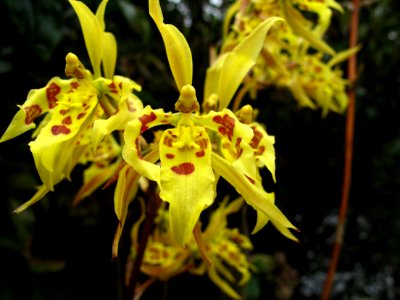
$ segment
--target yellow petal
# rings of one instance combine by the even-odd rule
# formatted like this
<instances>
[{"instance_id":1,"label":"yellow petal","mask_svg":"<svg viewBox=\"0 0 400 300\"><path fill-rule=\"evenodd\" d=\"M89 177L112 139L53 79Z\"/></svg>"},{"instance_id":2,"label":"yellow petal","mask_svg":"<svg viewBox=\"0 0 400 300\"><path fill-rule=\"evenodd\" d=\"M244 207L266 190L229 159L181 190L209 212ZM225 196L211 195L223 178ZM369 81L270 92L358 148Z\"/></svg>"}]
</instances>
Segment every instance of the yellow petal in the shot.
<instances>
[{"instance_id":1,"label":"yellow petal","mask_svg":"<svg viewBox=\"0 0 400 300\"><path fill-rule=\"evenodd\" d=\"M24 104L20 106L20 110L16 114L5 132L1 138L0 142L3 142L13 138L27 131L36 127L34 120L41 115L51 110L57 106L57 102L61 99L63 94L72 91L79 83L75 80L63 80L57 77L55 77L49 81L45 88L32 90L30 91Z\"/></svg>"},{"instance_id":2,"label":"yellow petal","mask_svg":"<svg viewBox=\"0 0 400 300\"><path fill-rule=\"evenodd\" d=\"M335 51L324 41L318 36L311 31L304 23L304 19L300 12L293 8L289 1L281 1L282 5L282 9L285 15L285 19L288 23L294 32L308 41L312 47L320 51L331 55L335 55Z\"/></svg>"},{"instance_id":3,"label":"yellow petal","mask_svg":"<svg viewBox=\"0 0 400 300\"><path fill-rule=\"evenodd\" d=\"M216 67L221 67L218 82L218 91L208 91L208 93L215 93L218 95L220 103L220 109L227 108L234 94L248 72L255 64L258 56L263 46L266 35L273 24L277 21L283 21L283 19L278 17L271 17L261 23L246 37L230 52L224 57L223 62L218 64ZM214 80L215 75L208 79L206 78L206 85L208 84L207 80Z\"/></svg>"},{"instance_id":4,"label":"yellow petal","mask_svg":"<svg viewBox=\"0 0 400 300\"><path fill-rule=\"evenodd\" d=\"M208 275L213 282L215 284L225 293L230 297L233 299L241 299L241 298L237 292L224 280L220 277L216 269L216 267L212 266L208 269Z\"/></svg>"},{"instance_id":5,"label":"yellow petal","mask_svg":"<svg viewBox=\"0 0 400 300\"><path fill-rule=\"evenodd\" d=\"M101 76L100 66L103 54L103 31L101 22L99 20L90 10L85 4L79 1L73 0L68 0L74 9L79 19L81 26L86 46L93 69L94 73L94 77L97 78Z\"/></svg>"},{"instance_id":6,"label":"yellow petal","mask_svg":"<svg viewBox=\"0 0 400 300\"><path fill-rule=\"evenodd\" d=\"M52 116L48 123L41 130L35 141L29 143L35 162L36 167L43 182L51 190L53 190L53 186L59 182L63 177L69 176L66 172L66 168L80 137L79 134L86 130L89 122L91 122L97 103L97 99L96 95L85 91L80 92L76 92L64 95L63 103L59 102L56 108L51 112Z\"/></svg>"},{"instance_id":7,"label":"yellow petal","mask_svg":"<svg viewBox=\"0 0 400 300\"><path fill-rule=\"evenodd\" d=\"M161 109L153 110L150 106L146 106L136 120L130 121L127 125L124 134L124 139L125 143L122 154L125 161L131 165L135 170L143 176L158 183L160 182L160 167L143 159L139 143L141 142L139 138L142 133L152 127L164 124L171 124L170 119L172 119L171 114L167 114Z\"/></svg>"},{"instance_id":8,"label":"yellow petal","mask_svg":"<svg viewBox=\"0 0 400 300\"><path fill-rule=\"evenodd\" d=\"M230 25L232 20L238 11L240 7L240 1L235 1L228 9L225 14L223 25L223 34L225 38L228 34Z\"/></svg>"},{"instance_id":9,"label":"yellow petal","mask_svg":"<svg viewBox=\"0 0 400 300\"><path fill-rule=\"evenodd\" d=\"M183 246L187 243L200 216L200 213L214 201L214 175L211 165L211 143L204 128L200 127L191 128L184 126L177 128L169 129L164 132L160 141L160 155L161 165L160 188L160 197L165 201L169 202L170 223L172 233L178 243ZM188 139L190 135L193 139Z\"/></svg>"},{"instance_id":10,"label":"yellow petal","mask_svg":"<svg viewBox=\"0 0 400 300\"><path fill-rule=\"evenodd\" d=\"M212 167L228 181L231 185L235 187L239 194L241 194L247 203L253 207L257 211L259 211L265 214L279 231L290 239L297 241L297 239L287 228L297 229L274 204L273 195L268 193L252 184L248 178L233 167L225 160L216 154L212 153ZM253 231L254 233L261 229L256 227Z\"/></svg>"},{"instance_id":11,"label":"yellow petal","mask_svg":"<svg viewBox=\"0 0 400 300\"><path fill-rule=\"evenodd\" d=\"M30 206L34 204L44 197L50 190L45 186L47 185L41 185L38 189L38 190L32 198L14 210L15 213L19 213L21 212Z\"/></svg>"},{"instance_id":12,"label":"yellow petal","mask_svg":"<svg viewBox=\"0 0 400 300\"><path fill-rule=\"evenodd\" d=\"M99 22L101 30L104 31L105 29L105 25L104 18L106 6L108 2L108 0L103 0L99 5L96 11L96 16Z\"/></svg>"},{"instance_id":13,"label":"yellow petal","mask_svg":"<svg viewBox=\"0 0 400 300\"><path fill-rule=\"evenodd\" d=\"M94 163L87 169L84 172L84 185L80 188L73 201L73 205L77 205L80 201L89 196L103 185L115 172L121 163L119 159L117 161L110 165L103 166L102 164Z\"/></svg>"},{"instance_id":14,"label":"yellow petal","mask_svg":"<svg viewBox=\"0 0 400 300\"><path fill-rule=\"evenodd\" d=\"M241 170L242 174L243 173L254 180L257 172L255 159L251 147L249 146L250 142L253 137L253 130L247 125L241 123L233 113L233 112L227 109L224 109L219 112L210 111L207 115L202 116L198 119L194 119L194 123L203 126L216 132L222 136L220 150L235 167Z\"/></svg>"},{"instance_id":15,"label":"yellow petal","mask_svg":"<svg viewBox=\"0 0 400 300\"><path fill-rule=\"evenodd\" d=\"M253 129L254 135L249 145L254 149L254 154L257 160L261 162L262 166L266 166L271 173L274 181L276 181L275 172L275 151L274 147L275 137L268 135L266 131L262 128L260 124L256 123L253 123L249 126Z\"/></svg>"},{"instance_id":16,"label":"yellow petal","mask_svg":"<svg viewBox=\"0 0 400 300\"><path fill-rule=\"evenodd\" d=\"M334 56L332 58L327 64L327 66L331 68L332 67L339 63L340 63L348 59L353 55L358 52L361 48L361 47L359 44L358 46L339 52Z\"/></svg>"},{"instance_id":17,"label":"yellow petal","mask_svg":"<svg viewBox=\"0 0 400 300\"><path fill-rule=\"evenodd\" d=\"M178 89L180 92L183 86L192 84L192 76L193 70L192 55L188 44L185 38L179 30L174 26L170 24L164 24L162 11L160 5L159 0L149 0L149 11L161 34L164 42L170 67Z\"/></svg>"},{"instance_id":18,"label":"yellow petal","mask_svg":"<svg viewBox=\"0 0 400 300\"><path fill-rule=\"evenodd\" d=\"M114 210L117 216L119 223L114 238L112 250L112 255L114 258L118 256L118 245L122 232L126 219L129 204L136 194L138 189L138 185L137 183L140 176L130 165L126 164L119 173L117 184L114 195Z\"/></svg>"},{"instance_id":19,"label":"yellow petal","mask_svg":"<svg viewBox=\"0 0 400 300\"><path fill-rule=\"evenodd\" d=\"M104 32L103 35L103 50L102 61L104 76L106 78L111 78L114 74L117 58L117 43L113 34L108 32Z\"/></svg>"},{"instance_id":20,"label":"yellow petal","mask_svg":"<svg viewBox=\"0 0 400 300\"><path fill-rule=\"evenodd\" d=\"M310 99L302 86L298 78L300 76L296 74L291 80L288 86L294 97L299 103L300 106L308 107L314 109L316 109L316 107L312 100Z\"/></svg>"},{"instance_id":21,"label":"yellow petal","mask_svg":"<svg viewBox=\"0 0 400 300\"><path fill-rule=\"evenodd\" d=\"M111 90L106 94L116 100L118 105L118 111L106 119L97 119L94 123L92 131L92 137L93 149L96 150L98 145L100 144L104 137L116 130L124 130L128 122L134 119L136 119L143 109L143 105L140 99L136 95L132 93L132 89L140 89L140 86L130 79L118 76L114 76L112 83L107 88Z\"/></svg>"}]
</instances>

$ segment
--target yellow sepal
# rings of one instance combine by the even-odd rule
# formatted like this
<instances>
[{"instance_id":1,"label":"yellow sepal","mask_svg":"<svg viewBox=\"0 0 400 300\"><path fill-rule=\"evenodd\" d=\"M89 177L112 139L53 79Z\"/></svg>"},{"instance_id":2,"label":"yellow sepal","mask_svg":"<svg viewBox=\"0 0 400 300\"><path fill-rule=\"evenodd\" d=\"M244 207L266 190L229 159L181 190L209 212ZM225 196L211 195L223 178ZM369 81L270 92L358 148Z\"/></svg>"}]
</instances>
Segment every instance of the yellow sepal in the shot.
<instances>
[{"instance_id":1,"label":"yellow sepal","mask_svg":"<svg viewBox=\"0 0 400 300\"><path fill-rule=\"evenodd\" d=\"M207 72L205 87L205 98L209 97L212 94L217 94L219 99L219 109L227 108L234 94L248 72L255 64L258 56L263 46L266 35L273 24L278 21L285 21L281 18L277 17L271 17L261 23L246 37L230 52L229 52L218 60L215 65L210 68Z\"/></svg>"},{"instance_id":2,"label":"yellow sepal","mask_svg":"<svg viewBox=\"0 0 400 300\"><path fill-rule=\"evenodd\" d=\"M34 204L44 197L50 190L48 189L46 185L41 185L38 189L38 190L32 198L23 204L13 211L15 213L19 213L23 211L27 208Z\"/></svg>"},{"instance_id":3,"label":"yellow sepal","mask_svg":"<svg viewBox=\"0 0 400 300\"><path fill-rule=\"evenodd\" d=\"M69 0L70 4L74 9L79 19L81 26L86 46L93 69L94 77L97 78L101 76L101 71L100 67L103 54L103 38L104 40L102 24L104 27L104 23L100 22L99 20L84 3L74 0ZM108 1L104 0L103 3Z\"/></svg>"},{"instance_id":4,"label":"yellow sepal","mask_svg":"<svg viewBox=\"0 0 400 300\"><path fill-rule=\"evenodd\" d=\"M324 41L323 41L321 37L317 36L309 27L305 25L305 20L301 13L294 8L289 2L291 2L287 0L279 0L282 5L282 10L284 14L286 20L294 32L308 41L312 47L320 51L331 55L335 55L335 51Z\"/></svg>"},{"instance_id":5,"label":"yellow sepal","mask_svg":"<svg viewBox=\"0 0 400 300\"><path fill-rule=\"evenodd\" d=\"M253 183L250 182L248 178L232 166L225 160L216 154L212 153L212 167L233 186L234 186L240 195L244 198L246 202L256 210L266 215L266 216L282 234L291 239L297 242L297 239L287 228L298 230L275 205L274 202L273 195L268 193L261 189L256 187ZM260 230L261 226L256 226L252 232L254 233ZM261 225L264 222L260 222Z\"/></svg>"},{"instance_id":6,"label":"yellow sepal","mask_svg":"<svg viewBox=\"0 0 400 300\"><path fill-rule=\"evenodd\" d=\"M170 24L164 24L162 11L160 5L159 0L149 0L149 12L157 26L162 36L164 43L170 67L178 89L180 92L183 86L192 84L192 76L193 70L192 55L188 44L185 38L179 30L174 26Z\"/></svg>"},{"instance_id":7,"label":"yellow sepal","mask_svg":"<svg viewBox=\"0 0 400 300\"><path fill-rule=\"evenodd\" d=\"M69 162L73 157L73 153L77 145L80 138L79 133L83 133L87 128L88 123L92 122L97 102L97 96L89 91L83 90L68 94L65 94L62 100L52 112L51 118L48 122L42 129L35 140L29 143L34 159L36 167L43 183L51 190L53 190L53 186L64 178L69 176L68 170L72 169Z\"/></svg>"},{"instance_id":8,"label":"yellow sepal","mask_svg":"<svg viewBox=\"0 0 400 300\"><path fill-rule=\"evenodd\" d=\"M53 109L58 105L58 101L61 100L63 94L75 90L74 86L80 85L75 79L67 80L60 79L59 77L54 77L48 82L46 86L40 89L34 89L29 92L26 100L23 105L19 106L20 110L16 114L5 132L1 138L0 143L16 137L25 132L36 127L34 120L41 115Z\"/></svg>"},{"instance_id":9,"label":"yellow sepal","mask_svg":"<svg viewBox=\"0 0 400 300\"><path fill-rule=\"evenodd\" d=\"M112 250L112 255L114 258L118 256L118 246L119 242L126 219L129 204L137 193L138 187L137 183L140 176L130 165L127 164L120 170L114 196L114 210L116 214L119 221L117 229L114 238Z\"/></svg>"}]
</instances>

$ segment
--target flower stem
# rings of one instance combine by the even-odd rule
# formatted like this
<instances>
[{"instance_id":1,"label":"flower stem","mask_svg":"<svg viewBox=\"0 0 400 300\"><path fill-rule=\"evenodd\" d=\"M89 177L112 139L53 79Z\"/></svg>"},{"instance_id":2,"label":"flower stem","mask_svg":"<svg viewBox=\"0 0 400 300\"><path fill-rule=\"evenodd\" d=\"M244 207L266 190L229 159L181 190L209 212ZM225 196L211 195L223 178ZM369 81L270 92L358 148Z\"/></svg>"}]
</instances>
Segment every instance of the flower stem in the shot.
<instances>
[{"instance_id":1,"label":"flower stem","mask_svg":"<svg viewBox=\"0 0 400 300\"><path fill-rule=\"evenodd\" d=\"M357 78L356 69L357 62L356 57L356 53L353 56L349 58L348 67L348 75L351 86L348 94L349 96L349 102L346 121L345 142L344 167L344 173L342 187L342 194L340 207L338 215L338 222L336 232L336 236L331 256L331 259L323 291L321 296L321 300L325 300L329 299L337 267L342 246L345 229L346 217L351 183L353 151L354 130L355 108L355 95L354 84ZM359 0L353 0L353 8L350 26L350 39L349 44L350 48L355 47L357 43L359 16Z\"/></svg>"},{"instance_id":2,"label":"flower stem","mask_svg":"<svg viewBox=\"0 0 400 300\"><path fill-rule=\"evenodd\" d=\"M158 209L161 203L161 201L157 192L157 185L155 182L151 181L147 191L147 206L146 217L143 230L140 239L132 271L129 282L127 288L127 300L132 300L135 296L135 290L138 280L140 274L140 270L142 263L145 251L149 237L153 231L154 227L154 220L157 215Z\"/></svg>"}]
</instances>

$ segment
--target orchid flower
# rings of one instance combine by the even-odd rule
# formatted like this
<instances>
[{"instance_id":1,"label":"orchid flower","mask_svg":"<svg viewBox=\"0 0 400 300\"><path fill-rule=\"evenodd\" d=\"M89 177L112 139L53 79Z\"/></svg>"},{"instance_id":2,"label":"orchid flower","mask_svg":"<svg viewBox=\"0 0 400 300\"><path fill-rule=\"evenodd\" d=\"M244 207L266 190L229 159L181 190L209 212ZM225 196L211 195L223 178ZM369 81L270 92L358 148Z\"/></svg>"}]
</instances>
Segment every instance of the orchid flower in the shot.
<instances>
[{"instance_id":1,"label":"orchid flower","mask_svg":"<svg viewBox=\"0 0 400 300\"><path fill-rule=\"evenodd\" d=\"M347 106L348 100L346 92L348 81L343 78L343 73L336 64L346 59L355 52L358 48L349 49L338 53L328 44L324 41L323 36L331 22L332 10L343 12L341 5L334 0L282 0L276 1L250 0L247 5L236 5L242 1L237 1L232 4L231 9L236 12L236 17L229 32L229 25L232 21L234 13L227 14L224 24L226 33L220 56L244 39L257 25L270 16L278 16L283 18L288 22L276 30L271 31L256 61L256 65L244 80L243 86L235 99L234 109L236 110L245 94L249 93L251 98L256 98L257 91L269 86L287 87L300 105L314 109L321 108L323 117L330 111L343 113ZM306 18L302 11L307 11L317 14L317 18L312 19ZM330 60L326 59L326 54L330 55ZM309 49L313 49L311 55Z\"/></svg>"},{"instance_id":2,"label":"orchid flower","mask_svg":"<svg viewBox=\"0 0 400 300\"><path fill-rule=\"evenodd\" d=\"M297 240L288 228L295 228L279 209L274 205L273 194L267 193L260 187L255 185L256 178L251 178L255 174L256 165L254 154L250 145L254 135L252 127L240 122L232 111L226 108L217 112L211 111L203 115L197 114L199 107L192 81L192 61L191 52L186 40L182 34L175 26L164 23L159 0L149 0L149 12L159 29L165 45L168 59L174 79L180 94L175 106L177 113L164 112L161 108L154 110L149 106L145 107L139 116L128 123L124 135L125 144L122 153L124 160L143 176L158 183L160 190L160 198L169 203L169 217L172 234L180 246L184 246L189 240L202 211L213 203L215 196L216 173L225 178L259 214L270 220L286 237ZM276 19L263 21L244 42L239 44L231 53L226 56L218 73L219 81L215 89L218 97L228 103L243 78L253 65L253 58L260 50L267 32ZM173 127L163 131L159 144L159 153L160 165L154 164L143 157L140 145L141 134L158 125L169 125ZM220 139L225 141L235 152L235 161L227 160L218 148ZM257 222L254 232L258 231L266 222Z\"/></svg>"},{"instance_id":3,"label":"orchid flower","mask_svg":"<svg viewBox=\"0 0 400 300\"><path fill-rule=\"evenodd\" d=\"M212 282L233 299L241 299L234 287L241 286L247 283L251 276L250 269L251 265L247 258L246 251L252 250L252 245L248 237L240 233L237 228L228 228L227 216L234 213L240 209L244 202L241 197L229 203L227 197L211 215L208 224L203 233L199 233L202 243L198 244L192 236L188 241L187 247L183 248L178 245L173 237L169 223L169 215L165 205L160 207L155 223L155 229L149 239L144 255L141 272L150 277L144 283L140 284L136 292L140 295L156 280L165 281L185 272L199 276L207 274ZM138 234L140 225L144 218L142 216L134 225L131 230L132 244L132 258L134 259L139 240ZM235 273L239 274L240 278L236 280ZM130 272L128 267L128 277Z\"/></svg>"},{"instance_id":4,"label":"orchid flower","mask_svg":"<svg viewBox=\"0 0 400 300\"><path fill-rule=\"evenodd\" d=\"M35 121L37 117L47 114L35 131L33 136L34 140L29 143L39 175L43 184L32 198L15 211L21 211L39 200L50 191L54 191L54 186L65 178L69 179L72 169L84 160L82 156L86 154L88 147L94 153L93 160L101 160L98 155L104 158L104 149L97 153L96 147L101 144L105 136L115 129L121 129L127 122L135 117L135 112L143 109L140 101L131 91L140 90L140 86L130 79L119 76L113 76L115 67L117 47L113 35L105 31L104 16L107 0L103 0L99 6L96 14L92 13L86 5L79 1L69 0L79 18L90 60L92 64L94 75L84 67L76 55L71 53L67 54L65 72L67 76L72 78L67 80L56 77L50 80L44 88L30 91L25 102L14 117L6 131L1 138L0 143L8 140L36 127ZM115 114L107 120L100 119ZM101 64L105 72L102 78ZM110 152L109 156L115 155Z\"/></svg>"}]
</instances>

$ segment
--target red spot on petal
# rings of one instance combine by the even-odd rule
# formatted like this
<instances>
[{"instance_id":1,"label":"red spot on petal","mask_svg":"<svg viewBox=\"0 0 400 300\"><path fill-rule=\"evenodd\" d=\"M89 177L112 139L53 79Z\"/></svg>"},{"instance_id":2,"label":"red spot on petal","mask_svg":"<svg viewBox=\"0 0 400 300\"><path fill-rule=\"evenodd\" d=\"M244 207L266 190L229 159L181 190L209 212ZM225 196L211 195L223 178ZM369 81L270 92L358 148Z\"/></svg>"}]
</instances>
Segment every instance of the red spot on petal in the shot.
<instances>
[{"instance_id":1,"label":"red spot on petal","mask_svg":"<svg viewBox=\"0 0 400 300\"><path fill-rule=\"evenodd\" d=\"M166 136L163 141L163 144L168 147L172 147L173 141L173 139L167 136Z\"/></svg>"},{"instance_id":2,"label":"red spot on petal","mask_svg":"<svg viewBox=\"0 0 400 300\"><path fill-rule=\"evenodd\" d=\"M113 82L107 86L110 88L111 92L112 93L117 94L118 93L116 89L116 86L114 82Z\"/></svg>"},{"instance_id":3,"label":"red spot on petal","mask_svg":"<svg viewBox=\"0 0 400 300\"><path fill-rule=\"evenodd\" d=\"M69 111L68 109L62 109L61 111L60 109L60 114L63 115L67 114Z\"/></svg>"},{"instance_id":4,"label":"red spot on petal","mask_svg":"<svg viewBox=\"0 0 400 300\"><path fill-rule=\"evenodd\" d=\"M85 112L78 114L77 119L79 119L83 118L86 114Z\"/></svg>"},{"instance_id":5,"label":"red spot on petal","mask_svg":"<svg viewBox=\"0 0 400 300\"><path fill-rule=\"evenodd\" d=\"M51 130L53 135L66 134L68 134L72 131L64 125L55 125L53 126L52 126Z\"/></svg>"},{"instance_id":6,"label":"red spot on petal","mask_svg":"<svg viewBox=\"0 0 400 300\"><path fill-rule=\"evenodd\" d=\"M205 153L204 151L199 151L195 152L195 155L198 157L202 157L206 154Z\"/></svg>"},{"instance_id":7,"label":"red spot on petal","mask_svg":"<svg viewBox=\"0 0 400 300\"><path fill-rule=\"evenodd\" d=\"M147 130L148 128L147 124L157 119L156 113L152 112L148 115L144 115L139 118L139 120L142 124L141 128L141 132L143 132Z\"/></svg>"},{"instance_id":8,"label":"red spot on petal","mask_svg":"<svg viewBox=\"0 0 400 300\"><path fill-rule=\"evenodd\" d=\"M257 148L263 136L261 132L256 129L256 127L252 127L253 131L253 137L250 143L250 146L255 149L256 148Z\"/></svg>"},{"instance_id":9,"label":"red spot on petal","mask_svg":"<svg viewBox=\"0 0 400 300\"><path fill-rule=\"evenodd\" d=\"M79 87L81 85L77 82L71 82L71 84L70 84L73 89L75 89Z\"/></svg>"},{"instance_id":10,"label":"red spot on petal","mask_svg":"<svg viewBox=\"0 0 400 300\"><path fill-rule=\"evenodd\" d=\"M255 154L258 155L262 155L265 151L265 147L264 146L260 146L258 149L257 153Z\"/></svg>"},{"instance_id":11,"label":"red spot on petal","mask_svg":"<svg viewBox=\"0 0 400 300\"><path fill-rule=\"evenodd\" d=\"M171 159L172 159L176 156L175 155L171 153L167 153L166 156L166 158Z\"/></svg>"},{"instance_id":12,"label":"red spot on petal","mask_svg":"<svg viewBox=\"0 0 400 300\"><path fill-rule=\"evenodd\" d=\"M24 108L26 115L25 120L25 124L29 124L32 123L35 118L39 116L42 112L42 110L40 106L36 104L29 106Z\"/></svg>"},{"instance_id":13,"label":"red spot on petal","mask_svg":"<svg viewBox=\"0 0 400 300\"><path fill-rule=\"evenodd\" d=\"M46 88L46 94L48 102L49 107L50 109L55 107L57 104L57 100L56 96L60 93L61 89L58 85L53 82Z\"/></svg>"},{"instance_id":14,"label":"red spot on petal","mask_svg":"<svg viewBox=\"0 0 400 300\"><path fill-rule=\"evenodd\" d=\"M235 124L235 119L226 114L222 117L218 115L213 117L213 121L216 123L221 125L222 126L218 127L218 131L223 135L229 138L229 140L231 140L233 136L233 132Z\"/></svg>"},{"instance_id":15,"label":"red spot on petal","mask_svg":"<svg viewBox=\"0 0 400 300\"><path fill-rule=\"evenodd\" d=\"M127 101L128 110L133 113L134 112L138 111L137 110L134 106L134 103L132 101L128 100Z\"/></svg>"},{"instance_id":16,"label":"red spot on petal","mask_svg":"<svg viewBox=\"0 0 400 300\"><path fill-rule=\"evenodd\" d=\"M186 163L179 164L181 165L171 167L171 170L177 174L180 175L189 175L194 172L195 168L195 167L192 163L186 162Z\"/></svg>"},{"instance_id":17,"label":"red spot on petal","mask_svg":"<svg viewBox=\"0 0 400 300\"><path fill-rule=\"evenodd\" d=\"M62 124L67 125L68 125L72 124L72 118L69 116L65 117L62 121Z\"/></svg>"},{"instance_id":18,"label":"red spot on petal","mask_svg":"<svg viewBox=\"0 0 400 300\"><path fill-rule=\"evenodd\" d=\"M248 180L253 184L255 184L255 180L252 178L246 175L245 175Z\"/></svg>"}]
</instances>

